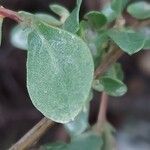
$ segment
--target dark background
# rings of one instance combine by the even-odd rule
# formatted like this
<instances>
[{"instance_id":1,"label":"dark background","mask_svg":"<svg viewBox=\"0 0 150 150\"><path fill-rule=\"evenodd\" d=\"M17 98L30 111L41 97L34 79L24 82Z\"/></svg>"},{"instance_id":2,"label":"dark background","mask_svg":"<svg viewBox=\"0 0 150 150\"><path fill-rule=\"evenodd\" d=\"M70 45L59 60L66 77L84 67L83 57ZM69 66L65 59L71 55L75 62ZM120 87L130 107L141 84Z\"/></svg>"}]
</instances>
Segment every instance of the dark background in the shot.
<instances>
[{"instance_id":1,"label":"dark background","mask_svg":"<svg viewBox=\"0 0 150 150\"><path fill-rule=\"evenodd\" d=\"M125 81L127 84L129 89L127 94L120 98L110 98L108 112L108 118L118 131L117 137L118 141L119 150L134 150L134 148L142 150L149 150L150 140L150 60L150 51L143 51L131 57L127 55L123 56L120 61L122 63L125 74ZM4 150L7 149L21 137L31 128L43 117L41 113L37 111L32 104L28 95L26 87L26 51L21 50L17 49L11 45L9 36L12 28L15 24L12 20L6 19L3 26L3 38L2 45L0 49L0 150ZM38 12L40 11L50 13L48 6L51 3L58 3L62 4L71 10L72 10L76 2L72 0L5 0L1 0L0 5L4 5L3 6L13 10L23 10L31 12ZM40 141L40 143L45 143L57 140L64 140L67 136L63 129L61 125L54 125L46 134ZM100 0L82 0L84 1L81 12L81 16L89 10L93 9L97 9L101 7L106 0L98 1ZM100 94L95 92L95 96L93 101L91 103L91 111L89 119L92 124L96 119Z\"/></svg>"}]
</instances>

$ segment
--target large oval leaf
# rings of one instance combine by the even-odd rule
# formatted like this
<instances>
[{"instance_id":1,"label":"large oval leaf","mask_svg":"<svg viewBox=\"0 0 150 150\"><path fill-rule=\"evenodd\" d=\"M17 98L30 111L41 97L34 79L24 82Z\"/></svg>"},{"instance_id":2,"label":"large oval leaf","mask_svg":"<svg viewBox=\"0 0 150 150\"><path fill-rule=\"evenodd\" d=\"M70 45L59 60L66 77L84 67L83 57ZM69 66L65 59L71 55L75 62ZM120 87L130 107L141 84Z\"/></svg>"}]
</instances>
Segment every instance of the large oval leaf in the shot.
<instances>
[{"instance_id":1,"label":"large oval leaf","mask_svg":"<svg viewBox=\"0 0 150 150\"><path fill-rule=\"evenodd\" d=\"M91 87L91 83L93 79L94 66L91 54L86 44L78 37L66 31L57 28L51 27L40 22L37 22L33 28L34 30L29 34L28 41L28 47L27 72L27 84L29 93L32 101L35 106L39 110L47 117L57 122L64 123L68 122L74 119L81 110L85 104Z\"/></svg>"}]
</instances>

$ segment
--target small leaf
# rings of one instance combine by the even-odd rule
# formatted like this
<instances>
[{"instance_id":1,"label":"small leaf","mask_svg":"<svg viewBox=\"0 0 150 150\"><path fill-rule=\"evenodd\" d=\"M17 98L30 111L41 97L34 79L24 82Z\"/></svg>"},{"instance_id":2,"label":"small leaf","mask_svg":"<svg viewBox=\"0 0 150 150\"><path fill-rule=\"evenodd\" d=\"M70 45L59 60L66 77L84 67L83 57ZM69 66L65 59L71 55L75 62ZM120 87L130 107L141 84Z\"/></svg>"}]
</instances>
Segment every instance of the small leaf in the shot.
<instances>
[{"instance_id":1,"label":"small leaf","mask_svg":"<svg viewBox=\"0 0 150 150\"><path fill-rule=\"evenodd\" d=\"M111 77L103 76L105 77L101 77L100 80L95 80L98 82L96 82L96 86L94 85L93 86L94 89L100 92L105 91L108 95L113 96L120 96L124 95L127 91L127 88L125 84L119 80L114 78L109 78ZM94 82L93 85L94 84L95 84Z\"/></svg>"},{"instance_id":2,"label":"small leaf","mask_svg":"<svg viewBox=\"0 0 150 150\"><path fill-rule=\"evenodd\" d=\"M111 22L117 18L117 14L116 11L115 11L111 8L111 4L107 4L102 10L102 12L106 17L108 22Z\"/></svg>"},{"instance_id":3,"label":"small leaf","mask_svg":"<svg viewBox=\"0 0 150 150\"><path fill-rule=\"evenodd\" d=\"M89 104L87 107L86 105L83 109L74 120L66 124L64 124L65 127L68 132L69 132L70 136L77 136L84 132L89 126L90 126L88 122L89 110Z\"/></svg>"},{"instance_id":4,"label":"small leaf","mask_svg":"<svg viewBox=\"0 0 150 150\"><path fill-rule=\"evenodd\" d=\"M124 95L127 91L127 88L125 84L119 80L110 78L108 77L103 77L100 79L100 83L103 85L104 89L105 92L112 96L120 96Z\"/></svg>"},{"instance_id":5,"label":"small leaf","mask_svg":"<svg viewBox=\"0 0 150 150\"><path fill-rule=\"evenodd\" d=\"M104 26L107 22L107 19L104 14L101 13L97 11L91 11L85 15L85 17L87 20L90 26L92 26L94 28L99 29Z\"/></svg>"},{"instance_id":6,"label":"small leaf","mask_svg":"<svg viewBox=\"0 0 150 150\"><path fill-rule=\"evenodd\" d=\"M110 69L109 67L109 70L99 79L97 79L93 81L93 86L92 84L93 89L100 92L105 91L108 95L115 96L121 96L127 92L127 88L125 84L122 81L124 76L123 73L121 66L119 63L115 63L115 65L114 63Z\"/></svg>"},{"instance_id":7,"label":"small leaf","mask_svg":"<svg viewBox=\"0 0 150 150\"><path fill-rule=\"evenodd\" d=\"M41 13L37 13L35 14L41 21L45 22L50 25L55 26L60 26L63 24L61 22L54 17L48 14Z\"/></svg>"},{"instance_id":8,"label":"small leaf","mask_svg":"<svg viewBox=\"0 0 150 150\"><path fill-rule=\"evenodd\" d=\"M27 47L27 41L28 35L31 31L31 30L20 25L15 26L13 29L12 29L10 37L11 37L11 41L12 45L18 48L23 50L27 50L28 45Z\"/></svg>"},{"instance_id":9,"label":"small leaf","mask_svg":"<svg viewBox=\"0 0 150 150\"><path fill-rule=\"evenodd\" d=\"M129 0L113 0L111 6L114 11L119 15L121 14L126 5L128 1Z\"/></svg>"},{"instance_id":10,"label":"small leaf","mask_svg":"<svg viewBox=\"0 0 150 150\"><path fill-rule=\"evenodd\" d=\"M53 4L49 6L52 11L61 17L61 22L64 23L68 17L69 17L70 13L66 8L60 5L54 4Z\"/></svg>"},{"instance_id":11,"label":"small leaf","mask_svg":"<svg viewBox=\"0 0 150 150\"><path fill-rule=\"evenodd\" d=\"M64 30L57 28L49 26L43 23L36 19L33 15L22 12L22 17L24 14L26 18L30 19L30 26L33 31L29 34L28 39L28 46L27 69L27 83L28 91L32 101L36 108L42 112L45 116L57 122L66 123L74 119L79 113L83 107L86 103L89 92L91 88L91 85L93 78L94 67L92 57L90 51L85 43L78 37Z\"/></svg>"},{"instance_id":12,"label":"small leaf","mask_svg":"<svg viewBox=\"0 0 150 150\"><path fill-rule=\"evenodd\" d=\"M112 29L108 31L108 34L111 39L119 46L122 50L130 55L131 55L141 50L144 46L145 40L140 34L133 31L133 32L125 30L120 31L115 29Z\"/></svg>"},{"instance_id":13,"label":"small leaf","mask_svg":"<svg viewBox=\"0 0 150 150\"><path fill-rule=\"evenodd\" d=\"M82 1L83 0L77 0L77 5L75 9L74 9L70 15L66 20L63 27L64 29L70 32L75 33L79 30L79 14L80 8Z\"/></svg>"},{"instance_id":14,"label":"small leaf","mask_svg":"<svg viewBox=\"0 0 150 150\"><path fill-rule=\"evenodd\" d=\"M150 3L143 1L138 1L140 2L136 2L129 5L127 9L128 13L134 17L138 19L146 19L150 18Z\"/></svg>"},{"instance_id":15,"label":"small leaf","mask_svg":"<svg viewBox=\"0 0 150 150\"><path fill-rule=\"evenodd\" d=\"M2 30L3 18L4 17L0 16L0 45L1 47L2 35Z\"/></svg>"}]
</instances>

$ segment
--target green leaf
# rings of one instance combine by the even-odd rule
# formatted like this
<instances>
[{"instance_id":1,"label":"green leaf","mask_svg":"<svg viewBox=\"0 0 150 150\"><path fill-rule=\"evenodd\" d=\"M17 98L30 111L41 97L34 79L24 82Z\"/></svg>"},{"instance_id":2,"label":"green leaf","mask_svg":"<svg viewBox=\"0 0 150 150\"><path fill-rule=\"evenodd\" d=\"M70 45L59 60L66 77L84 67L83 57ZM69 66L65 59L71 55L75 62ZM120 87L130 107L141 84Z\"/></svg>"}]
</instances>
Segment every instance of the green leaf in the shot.
<instances>
[{"instance_id":1,"label":"green leaf","mask_svg":"<svg viewBox=\"0 0 150 150\"><path fill-rule=\"evenodd\" d=\"M103 132L100 132L101 137L102 135L103 143L102 150L116 150L117 148L116 140L114 136L115 130L113 126L108 122L106 122L103 124L102 131Z\"/></svg>"},{"instance_id":2,"label":"green leaf","mask_svg":"<svg viewBox=\"0 0 150 150\"><path fill-rule=\"evenodd\" d=\"M108 95L113 96L120 96L124 95L127 91L127 88L125 84L121 81L117 79L108 77L106 76L102 77L101 76L100 80L98 80L94 81L93 86L94 89L100 92L105 91Z\"/></svg>"},{"instance_id":3,"label":"green leaf","mask_svg":"<svg viewBox=\"0 0 150 150\"><path fill-rule=\"evenodd\" d=\"M45 145L40 147L40 150L67 150L67 144L65 143L59 142L58 142L51 144L47 144Z\"/></svg>"},{"instance_id":4,"label":"green leaf","mask_svg":"<svg viewBox=\"0 0 150 150\"><path fill-rule=\"evenodd\" d=\"M100 83L103 85L104 89L105 92L112 96L120 96L124 95L127 91L127 88L125 84L119 80L110 78L108 77L103 77L100 79Z\"/></svg>"},{"instance_id":5,"label":"green leaf","mask_svg":"<svg viewBox=\"0 0 150 150\"><path fill-rule=\"evenodd\" d=\"M143 1L138 1L140 2L136 2L129 5L127 9L128 13L134 17L138 19L146 19L150 18L150 3Z\"/></svg>"},{"instance_id":6,"label":"green leaf","mask_svg":"<svg viewBox=\"0 0 150 150\"><path fill-rule=\"evenodd\" d=\"M105 76L113 78L118 79L121 81L123 81L124 77L124 75L121 64L120 63L116 63L112 65L111 68L109 68L107 72L106 71Z\"/></svg>"},{"instance_id":7,"label":"green leaf","mask_svg":"<svg viewBox=\"0 0 150 150\"><path fill-rule=\"evenodd\" d=\"M30 18L30 25L33 31L29 34L28 39L28 46L27 69L27 83L28 91L32 101L36 108L42 112L45 116L57 122L66 123L74 119L79 113L83 107L86 103L89 92L91 88L91 84L93 79L94 66L91 54L86 44L78 37L68 32L58 28L51 27L37 20L31 15L26 14L22 13L22 15L28 15L24 18Z\"/></svg>"},{"instance_id":8,"label":"green leaf","mask_svg":"<svg viewBox=\"0 0 150 150\"><path fill-rule=\"evenodd\" d=\"M90 133L86 133L79 136L73 139L72 140L70 144L68 145L68 149L66 150L101 150L103 142L102 141L101 137L93 133L89 132Z\"/></svg>"},{"instance_id":9,"label":"green leaf","mask_svg":"<svg viewBox=\"0 0 150 150\"><path fill-rule=\"evenodd\" d=\"M111 6L114 11L119 15L121 14L126 5L128 1L129 0L113 0Z\"/></svg>"},{"instance_id":10,"label":"green leaf","mask_svg":"<svg viewBox=\"0 0 150 150\"><path fill-rule=\"evenodd\" d=\"M102 12L106 17L108 22L111 22L117 18L117 14L116 11L115 11L111 8L111 4L107 4L102 10Z\"/></svg>"},{"instance_id":11,"label":"green leaf","mask_svg":"<svg viewBox=\"0 0 150 150\"><path fill-rule=\"evenodd\" d=\"M60 26L63 24L61 22L54 17L48 14L41 13L37 13L35 14L41 21L45 22L50 25L55 26Z\"/></svg>"},{"instance_id":12,"label":"green leaf","mask_svg":"<svg viewBox=\"0 0 150 150\"><path fill-rule=\"evenodd\" d=\"M61 17L61 22L64 23L68 17L69 17L70 13L66 8L60 5L54 4L53 4L49 6L52 11Z\"/></svg>"},{"instance_id":13,"label":"green leaf","mask_svg":"<svg viewBox=\"0 0 150 150\"><path fill-rule=\"evenodd\" d=\"M100 92L105 91L108 95L115 96L121 96L127 92L127 88L125 84L122 81L124 77L123 71L120 64L119 63L115 63L115 65L114 63L110 69L109 67L109 70L99 79L97 79L93 81L93 86L92 84L93 89Z\"/></svg>"},{"instance_id":14,"label":"green leaf","mask_svg":"<svg viewBox=\"0 0 150 150\"><path fill-rule=\"evenodd\" d=\"M95 134L96 133L88 132L86 133L85 133L72 139L71 142L72 143L66 144L62 143L61 145L61 143L51 144L44 146L43 146L41 150L101 150L102 146L103 143L101 138L100 136Z\"/></svg>"},{"instance_id":15,"label":"green leaf","mask_svg":"<svg viewBox=\"0 0 150 150\"><path fill-rule=\"evenodd\" d=\"M131 55L141 50L144 46L145 40L140 34L133 31L133 32L126 30L122 30L112 29L108 31L108 34L111 39L119 46L122 50L130 55Z\"/></svg>"},{"instance_id":16,"label":"green leaf","mask_svg":"<svg viewBox=\"0 0 150 150\"><path fill-rule=\"evenodd\" d=\"M95 68L98 68L96 67L100 64L102 57L102 56L108 44L108 40L109 40L106 30L104 30L104 29L98 32L93 31L93 29L91 29L88 25L87 21L81 21L80 24L80 29L78 33L81 38L82 36L82 38L87 44L90 49L91 53L93 57Z\"/></svg>"},{"instance_id":17,"label":"green leaf","mask_svg":"<svg viewBox=\"0 0 150 150\"><path fill-rule=\"evenodd\" d=\"M3 21L3 17L0 16L0 44L1 46L2 36L2 27Z\"/></svg>"},{"instance_id":18,"label":"green leaf","mask_svg":"<svg viewBox=\"0 0 150 150\"><path fill-rule=\"evenodd\" d=\"M89 112L89 104L87 107L86 105L83 109L74 120L66 124L64 124L65 127L68 132L69 132L70 136L77 136L84 132L89 126L90 126L88 122Z\"/></svg>"},{"instance_id":19,"label":"green leaf","mask_svg":"<svg viewBox=\"0 0 150 150\"><path fill-rule=\"evenodd\" d=\"M28 35L31 31L31 30L20 25L15 26L12 30L11 33L11 35L10 36L12 45L20 49L27 50L28 45L27 47L27 41Z\"/></svg>"},{"instance_id":20,"label":"green leaf","mask_svg":"<svg viewBox=\"0 0 150 150\"><path fill-rule=\"evenodd\" d=\"M97 11L91 11L84 16L87 20L90 26L94 28L95 29L100 29L102 27L107 23L107 19L104 14L101 13Z\"/></svg>"},{"instance_id":21,"label":"green leaf","mask_svg":"<svg viewBox=\"0 0 150 150\"><path fill-rule=\"evenodd\" d=\"M77 0L77 5L75 9L74 9L70 15L66 20L63 27L64 29L70 32L75 33L79 30L79 14L80 8L82 1L83 0Z\"/></svg>"}]
</instances>

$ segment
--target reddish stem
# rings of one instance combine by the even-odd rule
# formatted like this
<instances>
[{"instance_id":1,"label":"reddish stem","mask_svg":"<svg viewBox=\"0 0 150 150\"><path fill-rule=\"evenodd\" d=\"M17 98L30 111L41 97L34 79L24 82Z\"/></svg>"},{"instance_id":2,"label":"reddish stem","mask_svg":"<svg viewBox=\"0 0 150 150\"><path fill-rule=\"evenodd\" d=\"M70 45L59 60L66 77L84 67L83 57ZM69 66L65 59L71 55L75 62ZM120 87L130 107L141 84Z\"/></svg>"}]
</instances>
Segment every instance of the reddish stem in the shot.
<instances>
[{"instance_id":1,"label":"reddish stem","mask_svg":"<svg viewBox=\"0 0 150 150\"><path fill-rule=\"evenodd\" d=\"M22 22L22 20L20 16L19 16L17 12L7 9L2 6L0 8L0 16L7 17L18 22Z\"/></svg>"},{"instance_id":2,"label":"reddish stem","mask_svg":"<svg viewBox=\"0 0 150 150\"><path fill-rule=\"evenodd\" d=\"M108 95L104 92L102 92L100 105L98 117L97 122L97 127L98 131L100 131L102 126L104 125L102 124L106 122L106 115L108 103Z\"/></svg>"}]
</instances>

